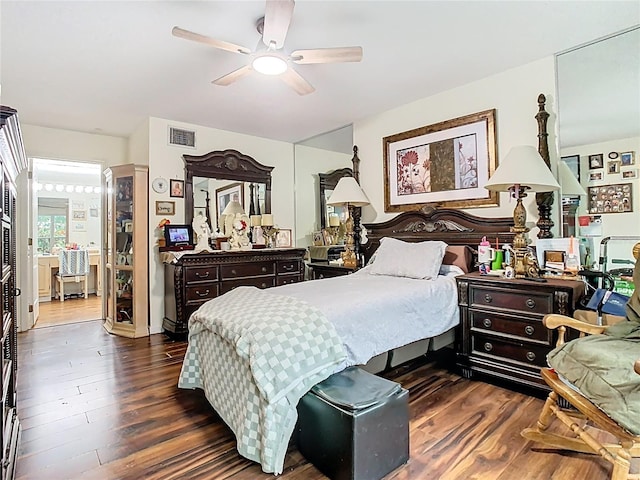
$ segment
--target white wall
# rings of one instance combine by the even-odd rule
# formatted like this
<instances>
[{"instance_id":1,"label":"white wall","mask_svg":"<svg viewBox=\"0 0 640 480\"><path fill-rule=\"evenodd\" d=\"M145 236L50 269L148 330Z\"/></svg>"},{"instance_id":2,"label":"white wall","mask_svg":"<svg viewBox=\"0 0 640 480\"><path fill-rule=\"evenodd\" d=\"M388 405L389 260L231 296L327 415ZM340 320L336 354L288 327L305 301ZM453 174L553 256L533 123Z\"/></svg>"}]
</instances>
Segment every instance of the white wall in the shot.
<instances>
[{"instance_id":1,"label":"white wall","mask_svg":"<svg viewBox=\"0 0 640 480\"><path fill-rule=\"evenodd\" d=\"M214 150L234 149L250 156L262 164L274 167L272 174L272 211L275 222L279 227L294 229L295 216L294 211L294 150L292 144L179 122L156 118L149 118L149 182L158 177L184 179L184 169L183 154L202 155ZM150 255L149 260L150 290L150 333L160 333L164 311L163 299L164 295L164 268L159 260L155 232L157 224L164 217L155 215L155 200L176 201L176 215L169 217L172 223L180 224L184 222L184 200L179 198L169 198L169 192L159 194L150 189L149 202ZM196 148L186 148L168 144L168 130L169 126L196 131Z\"/></svg>"},{"instance_id":2,"label":"white wall","mask_svg":"<svg viewBox=\"0 0 640 480\"><path fill-rule=\"evenodd\" d=\"M313 244L312 233L320 230L319 189L319 173L328 173L336 169L348 167L352 168L351 155L300 145L295 145L295 177L296 203L295 207L296 227L295 246L305 247Z\"/></svg>"},{"instance_id":3,"label":"white wall","mask_svg":"<svg viewBox=\"0 0 640 480\"><path fill-rule=\"evenodd\" d=\"M103 169L110 166L128 163L128 139L119 137L105 135L85 133L30 125L21 124L24 145L27 157L35 157L73 161L92 162L97 162L102 164Z\"/></svg>"},{"instance_id":4,"label":"white wall","mask_svg":"<svg viewBox=\"0 0 640 480\"><path fill-rule=\"evenodd\" d=\"M594 144L573 147L561 150L561 156L580 155L580 174L581 184L587 192L589 187L622 183L632 183L632 197L633 211L626 213L605 213L592 215L601 215L602 227L602 236L593 237L594 259L595 261L601 253L599 248L602 238L614 236L640 236L640 223L638 217L640 210L640 178L630 179L622 177L622 171L640 170L640 136L631 138L620 139ZM609 174L607 168L608 156L609 152L635 152L635 164L628 167L622 167L620 173ZM632 259L630 248L635 242L631 241L627 242L609 241L607 248L607 256L614 258ZM589 167L588 156L595 154L603 154L605 168L592 170ZM587 215L589 202L588 198L581 198L577 215ZM590 173L602 172L603 176L602 180L590 181ZM612 266L608 264L607 269Z\"/></svg>"},{"instance_id":5,"label":"white wall","mask_svg":"<svg viewBox=\"0 0 640 480\"><path fill-rule=\"evenodd\" d=\"M354 125L354 142L359 148L360 166L360 183L373 205L363 207L362 222L380 222L392 218L397 214L384 212L384 198L382 138L416 128L489 109L496 109L497 156L500 161L514 145L532 145L537 148L537 123L534 117L538 111L537 98L540 93L545 93L547 100L546 109L551 115L548 122L550 157L553 166L557 161L555 134L556 107L555 68L553 56L414 102L373 117L356 121ZM468 209L471 214L487 217L512 216L514 205L505 193L501 193L499 207ZM528 215L528 222L537 222L537 211L534 194L525 199ZM561 223L559 215L558 202L556 197L553 215L555 237L560 231ZM528 234L535 241L537 228Z\"/></svg>"}]
</instances>

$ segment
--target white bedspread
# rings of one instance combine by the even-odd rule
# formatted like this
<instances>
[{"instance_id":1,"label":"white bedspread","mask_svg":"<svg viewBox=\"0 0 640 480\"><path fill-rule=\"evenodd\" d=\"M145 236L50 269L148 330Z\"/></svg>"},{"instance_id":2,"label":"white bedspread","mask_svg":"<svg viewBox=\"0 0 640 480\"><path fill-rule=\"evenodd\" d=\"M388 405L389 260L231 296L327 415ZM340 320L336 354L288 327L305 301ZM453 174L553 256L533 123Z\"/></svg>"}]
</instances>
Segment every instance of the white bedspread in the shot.
<instances>
[{"instance_id":1,"label":"white bedspread","mask_svg":"<svg viewBox=\"0 0 640 480\"><path fill-rule=\"evenodd\" d=\"M376 355L421 339L437 336L459 324L458 298L455 277L463 272L456 267L450 267L450 272L431 280L423 280L370 274L369 269L365 267L354 274L281 286L265 290L270 293L295 297L317 307L335 327L347 351L347 366L363 364Z\"/></svg>"}]
</instances>

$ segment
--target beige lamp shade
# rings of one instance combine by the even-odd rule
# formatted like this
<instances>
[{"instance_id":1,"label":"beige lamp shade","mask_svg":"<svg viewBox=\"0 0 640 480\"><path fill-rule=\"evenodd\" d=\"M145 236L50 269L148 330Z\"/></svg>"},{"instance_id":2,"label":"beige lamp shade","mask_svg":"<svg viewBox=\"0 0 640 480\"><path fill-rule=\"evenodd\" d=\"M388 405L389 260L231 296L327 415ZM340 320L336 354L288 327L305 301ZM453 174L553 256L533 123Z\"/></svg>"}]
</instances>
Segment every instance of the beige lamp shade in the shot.
<instances>
[{"instance_id":1,"label":"beige lamp shade","mask_svg":"<svg viewBox=\"0 0 640 480\"><path fill-rule=\"evenodd\" d=\"M370 202L366 195L353 177L347 176L340 179L333 192L327 202L328 205L339 205L348 204L352 206L359 207L369 205Z\"/></svg>"},{"instance_id":2,"label":"beige lamp shade","mask_svg":"<svg viewBox=\"0 0 640 480\"><path fill-rule=\"evenodd\" d=\"M561 190L562 196L587 196L586 192L573 173L564 161L560 161L558 164L558 179L561 186Z\"/></svg>"},{"instance_id":3,"label":"beige lamp shade","mask_svg":"<svg viewBox=\"0 0 640 480\"><path fill-rule=\"evenodd\" d=\"M245 213L243 208L242 206L238 201L232 200L227 204L222 213L222 215L227 215L231 214L234 215L238 213Z\"/></svg>"},{"instance_id":4,"label":"beige lamp shade","mask_svg":"<svg viewBox=\"0 0 640 480\"><path fill-rule=\"evenodd\" d=\"M491 191L508 191L516 185L527 187L530 191L537 192L545 192L559 190L560 186L554 177L550 170L536 149L532 146L516 146L511 149L484 187Z\"/></svg>"}]
</instances>

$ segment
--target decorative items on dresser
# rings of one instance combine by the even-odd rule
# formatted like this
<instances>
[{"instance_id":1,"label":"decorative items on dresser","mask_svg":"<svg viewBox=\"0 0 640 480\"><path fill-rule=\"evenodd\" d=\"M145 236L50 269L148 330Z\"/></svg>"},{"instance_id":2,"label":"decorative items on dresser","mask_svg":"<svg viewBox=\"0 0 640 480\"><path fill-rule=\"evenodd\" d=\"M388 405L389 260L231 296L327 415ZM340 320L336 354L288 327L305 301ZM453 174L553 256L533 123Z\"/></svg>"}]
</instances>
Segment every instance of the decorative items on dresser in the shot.
<instances>
[{"instance_id":1,"label":"decorative items on dresser","mask_svg":"<svg viewBox=\"0 0 640 480\"><path fill-rule=\"evenodd\" d=\"M2 376L0 383L2 390L2 406L0 414L2 418L2 429L0 433L2 446L2 466L0 479L14 479L20 424L17 413L16 377L17 371L17 305L16 298L21 292L16 286L16 188L15 183L17 175L28 165L23 146L17 112L12 108L0 106L0 197L2 237L0 244L0 257L2 261L2 277L0 283L0 310L2 317L0 324L0 336L2 344Z\"/></svg>"},{"instance_id":2,"label":"decorative items on dresser","mask_svg":"<svg viewBox=\"0 0 640 480\"><path fill-rule=\"evenodd\" d=\"M456 345L458 365L462 370L464 376L470 378L474 372L514 382L526 386L549 391L540 374L540 368L546 366L546 354L555 347L555 333L544 326L541 321L546 314L555 313L571 316L584 291L584 283L574 280L539 279L535 281L528 279L509 279L472 273L457 277L461 321Z\"/></svg>"},{"instance_id":3,"label":"decorative items on dresser","mask_svg":"<svg viewBox=\"0 0 640 480\"><path fill-rule=\"evenodd\" d=\"M110 333L132 338L136 338L149 335L148 292L148 245L149 241L148 226L148 167L131 164L109 167L105 172L107 190L106 261L105 329Z\"/></svg>"},{"instance_id":4,"label":"decorative items on dresser","mask_svg":"<svg viewBox=\"0 0 640 480\"><path fill-rule=\"evenodd\" d=\"M165 263L165 312L163 327L165 331L172 334L181 335L188 333L188 320L191 314L208 300L219 296L239 286L255 286L259 288L268 288L303 281L305 249L287 248L288 249L231 250L197 254L166 252L160 257Z\"/></svg>"}]
</instances>

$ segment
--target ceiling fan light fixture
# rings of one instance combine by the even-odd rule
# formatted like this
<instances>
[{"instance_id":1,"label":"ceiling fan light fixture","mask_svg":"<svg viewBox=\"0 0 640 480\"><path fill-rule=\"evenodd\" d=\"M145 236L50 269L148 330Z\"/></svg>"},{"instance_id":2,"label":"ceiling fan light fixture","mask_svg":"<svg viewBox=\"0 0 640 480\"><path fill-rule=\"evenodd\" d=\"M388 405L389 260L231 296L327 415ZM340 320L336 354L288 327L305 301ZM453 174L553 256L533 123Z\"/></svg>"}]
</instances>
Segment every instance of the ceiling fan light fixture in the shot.
<instances>
[{"instance_id":1,"label":"ceiling fan light fixture","mask_svg":"<svg viewBox=\"0 0 640 480\"><path fill-rule=\"evenodd\" d=\"M279 75L285 72L288 68L287 62L282 58L276 55L266 54L267 55L262 55L255 58L252 63L252 68L259 73L266 75Z\"/></svg>"}]
</instances>

